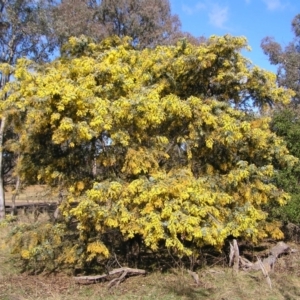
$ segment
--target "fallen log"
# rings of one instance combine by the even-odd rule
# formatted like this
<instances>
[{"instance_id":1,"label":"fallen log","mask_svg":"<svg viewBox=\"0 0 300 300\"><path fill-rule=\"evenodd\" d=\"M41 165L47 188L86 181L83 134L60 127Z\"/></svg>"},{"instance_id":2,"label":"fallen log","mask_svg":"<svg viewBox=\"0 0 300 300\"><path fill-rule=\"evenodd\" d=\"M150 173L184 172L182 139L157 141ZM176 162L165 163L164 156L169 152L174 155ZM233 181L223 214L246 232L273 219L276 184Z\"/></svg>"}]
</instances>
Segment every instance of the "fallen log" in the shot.
<instances>
[{"instance_id":1,"label":"fallen log","mask_svg":"<svg viewBox=\"0 0 300 300\"><path fill-rule=\"evenodd\" d=\"M102 280L106 280L107 281L109 280L108 288L110 288L114 286L114 285L118 285L122 282L128 277L138 275L145 275L146 271L142 269L138 269L123 267L121 268L115 269L111 271L110 271L106 274L90 276L82 276L74 277L75 282L79 284L91 284L96 283Z\"/></svg>"},{"instance_id":2,"label":"fallen log","mask_svg":"<svg viewBox=\"0 0 300 300\"><path fill-rule=\"evenodd\" d=\"M272 286L271 279L270 279L268 270L266 269L264 264L259 257L258 259L257 257L257 261L259 265L261 270L262 270L262 272L265 277L270 288L271 290L272 288Z\"/></svg>"},{"instance_id":3,"label":"fallen log","mask_svg":"<svg viewBox=\"0 0 300 300\"><path fill-rule=\"evenodd\" d=\"M275 246L271 248L269 252L269 256L261 260L258 256L256 261L254 264L245 258L239 256L239 250L236 239L235 241L234 239L232 245L230 242L230 252L229 259L230 257L229 266L231 266L233 261L234 261L233 267L235 271L240 267L244 270L250 271L253 270L261 270L268 283L269 287L272 288L271 280L269 276L269 272L273 271L276 260L279 256L283 254L296 252L296 250L290 248L286 243L282 242L278 242Z\"/></svg>"},{"instance_id":4,"label":"fallen log","mask_svg":"<svg viewBox=\"0 0 300 300\"><path fill-rule=\"evenodd\" d=\"M294 252L297 250L292 249L285 243L281 241L282 242L278 242L275 246L271 248L269 252L269 256L263 259L262 263L267 271L268 272L273 271L276 260L280 255ZM241 267L245 270L257 270L261 269L261 265L259 261L252 263L246 259L240 257L240 263Z\"/></svg>"}]
</instances>

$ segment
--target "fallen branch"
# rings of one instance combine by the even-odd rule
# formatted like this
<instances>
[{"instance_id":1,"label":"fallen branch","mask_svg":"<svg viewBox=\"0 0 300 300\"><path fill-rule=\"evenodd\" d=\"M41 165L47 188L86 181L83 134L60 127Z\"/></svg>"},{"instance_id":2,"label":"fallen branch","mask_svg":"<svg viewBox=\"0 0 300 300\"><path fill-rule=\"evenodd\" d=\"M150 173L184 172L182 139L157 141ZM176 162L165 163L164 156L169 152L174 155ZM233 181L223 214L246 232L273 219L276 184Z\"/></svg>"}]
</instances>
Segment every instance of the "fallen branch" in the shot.
<instances>
[{"instance_id":1,"label":"fallen branch","mask_svg":"<svg viewBox=\"0 0 300 300\"><path fill-rule=\"evenodd\" d=\"M239 254L239 250L238 245L236 239L234 239L232 245L230 242L230 253L229 258L230 256L229 266L231 266L233 262L233 269L236 271L234 272L238 272L239 266L239 258L240 258Z\"/></svg>"},{"instance_id":2,"label":"fallen branch","mask_svg":"<svg viewBox=\"0 0 300 300\"><path fill-rule=\"evenodd\" d=\"M275 256L276 259L279 255L286 253L292 252L293 250L285 243L281 241L282 242L278 242L273 248L272 247L270 251L271 255Z\"/></svg>"},{"instance_id":3,"label":"fallen branch","mask_svg":"<svg viewBox=\"0 0 300 300\"><path fill-rule=\"evenodd\" d=\"M278 242L275 246L270 249L270 255L267 257L263 259L262 263L267 271L268 272L273 271L275 263L278 257L283 254L296 252L294 251L296 250L291 249L287 244L281 241L282 242ZM254 270L258 270L261 269L260 262L258 261L254 263L253 263L250 269Z\"/></svg>"},{"instance_id":4,"label":"fallen branch","mask_svg":"<svg viewBox=\"0 0 300 300\"><path fill-rule=\"evenodd\" d=\"M247 259L243 257L240 256L239 260L240 262L240 264L243 270L248 270L252 268L253 268L253 263Z\"/></svg>"},{"instance_id":5,"label":"fallen branch","mask_svg":"<svg viewBox=\"0 0 300 300\"><path fill-rule=\"evenodd\" d=\"M275 246L270 249L270 255L262 260L258 256L256 261L254 264L245 258L239 256L239 250L236 239L235 241L234 239L232 245L230 242L230 250L229 259L230 257L229 266L231 266L233 262L233 269L237 271L240 264L243 270L261 270L268 283L269 287L272 288L271 280L269 276L269 272L273 271L276 260L280 255L287 253L292 253L297 251L292 249L286 244L282 241L277 243Z\"/></svg>"},{"instance_id":6,"label":"fallen branch","mask_svg":"<svg viewBox=\"0 0 300 300\"><path fill-rule=\"evenodd\" d=\"M121 275L120 277L115 278L109 282L108 287L109 288L110 288L115 285L117 285L117 286L122 282L124 281L128 273L128 271L124 271Z\"/></svg>"},{"instance_id":7,"label":"fallen branch","mask_svg":"<svg viewBox=\"0 0 300 300\"><path fill-rule=\"evenodd\" d=\"M264 264L261 260L260 258L256 258L258 259L258 263L261 269L263 274L265 277L270 288L271 290L272 288L271 279L270 279L268 270L266 269Z\"/></svg>"},{"instance_id":8,"label":"fallen branch","mask_svg":"<svg viewBox=\"0 0 300 300\"><path fill-rule=\"evenodd\" d=\"M199 286L200 281L199 280L199 275L195 272L188 270L188 274L190 274L193 278L197 286Z\"/></svg>"},{"instance_id":9,"label":"fallen branch","mask_svg":"<svg viewBox=\"0 0 300 300\"><path fill-rule=\"evenodd\" d=\"M84 276L74 277L75 282L79 284L90 284L98 282L102 280L109 280L108 288L110 288L115 285L119 285L122 282L128 277L138 275L145 275L146 271L142 269L136 269L124 267L116 269L115 269L111 271L106 274L91 276ZM116 277L112 279L111 280L112 277Z\"/></svg>"}]
</instances>

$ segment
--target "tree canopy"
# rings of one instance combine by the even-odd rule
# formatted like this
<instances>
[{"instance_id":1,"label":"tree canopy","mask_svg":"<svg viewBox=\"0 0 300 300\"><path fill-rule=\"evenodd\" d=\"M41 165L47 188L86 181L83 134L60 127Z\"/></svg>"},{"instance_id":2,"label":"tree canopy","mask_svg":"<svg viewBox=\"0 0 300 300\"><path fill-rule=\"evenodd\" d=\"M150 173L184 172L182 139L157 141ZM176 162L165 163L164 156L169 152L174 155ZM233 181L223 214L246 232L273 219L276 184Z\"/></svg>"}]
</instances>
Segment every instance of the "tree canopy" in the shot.
<instances>
[{"instance_id":1,"label":"tree canopy","mask_svg":"<svg viewBox=\"0 0 300 300\"><path fill-rule=\"evenodd\" d=\"M270 63L278 66L277 77L278 84L280 85L294 90L296 93L294 97L294 104L298 104L300 99L300 79L299 75L300 65L299 63L300 59L300 14L295 16L292 22L292 29L295 35L294 41L292 41L284 48L277 42L271 37L265 37L262 41L261 46L264 51L269 57Z\"/></svg>"},{"instance_id":2,"label":"tree canopy","mask_svg":"<svg viewBox=\"0 0 300 300\"><path fill-rule=\"evenodd\" d=\"M83 34L93 39L98 42L107 37L115 35L121 37L128 36L132 38L132 44L141 49L147 47L153 47L158 45L175 43L181 37L185 37L198 44L201 40L181 31L181 24L177 15L172 15L169 0L109 0L93 1L71 0L64 0L53 8L53 25L54 31L61 45L68 41L69 37L79 37Z\"/></svg>"},{"instance_id":3,"label":"tree canopy","mask_svg":"<svg viewBox=\"0 0 300 300\"><path fill-rule=\"evenodd\" d=\"M26 0L22 1L18 0L8 0L6 1L0 1L0 90L10 80L12 71L11 67L15 64L17 59L21 57L27 57L40 62L48 60L56 47L56 42L53 38L52 32L48 25L50 23L50 9L52 2L51 0L32 1ZM5 204L3 184L9 180L11 176L6 176L12 174L12 169L17 156L3 148L3 141L17 137L10 129L10 124L6 125L6 117L2 113L1 117L0 134L0 216L0 220L4 218L5 214Z\"/></svg>"},{"instance_id":4,"label":"tree canopy","mask_svg":"<svg viewBox=\"0 0 300 300\"><path fill-rule=\"evenodd\" d=\"M212 245L220 250L228 236L241 237L254 241L269 235L275 238L283 237L277 223L269 223L263 206L268 203L284 204L290 196L271 182L276 169L293 165L297 160L289 154L283 140L269 129L269 118L251 114L243 110L249 101L259 109L273 103L288 103L293 95L292 91L276 86L276 76L251 64L240 52L248 45L244 37L214 36L198 46L182 41L173 46L162 46L140 50L134 49L129 38L112 37L97 44L85 37L70 39L63 49L62 56L51 63L40 65L26 59L19 59L14 72L15 80L7 84L1 92L1 97L8 96L1 104L1 112L6 114L20 138L6 146L21 154L16 170L24 182L39 182L68 189L69 194L61 206L62 220L54 226L46 225L42 234L31 234L28 228L22 227L15 237L19 244L14 249L27 262L34 260L84 266L106 258L115 251L107 234L113 232L119 235L119 242L139 237L152 252L162 248L172 250L174 255L191 255L204 245ZM69 239L62 238L72 227L75 231ZM49 255L49 242L53 250Z\"/></svg>"},{"instance_id":5,"label":"tree canopy","mask_svg":"<svg viewBox=\"0 0 300 300\"><path fill-rule=\"evenodd\" d=\"M54 45L51 40L51 30L48 25L50 14L50 1L35 1L25 0L23 1L17 0L0 1L0 54L0 62L14 65L17 59L21 57L27 57L38 61L48 60Z\"/></svg>"},{"instance_id":6,"label":"tree canopy","mask_svg":"<svg viewBox=\"0 0 300 300\"><path fill-rule=\"evenodd\" d=\"M61 47L71 36L78 37L83 34L89 37L89 39L98 42L106 37L114 34L120 37L131 36L132 45L138 48L153 47L159 44L172 44L178 39L183 37L197 44L204 39L194 37L189 34L180 32L180 22L177 16L171 14L170 5L167 0L152 0L148 1L138 0L130 0L116 1L112 0L102 1L63 0L63 1L46 0L32 1L9 0L0 2L0 82L0 89L10 80L12 69L18 58L25 57L40 62L49 61L59 54ZM10 127L10 123L6 124L6 117L4 113L1 117L0 136L0 168L1 172L0 181L0 220L5 217L5 202L3 185L14 181L19 182L12 171L18 156L1 145L12 138L18 139L18 135L13 133Z\"/></svg>"},{"instance_id":7,"label":"tree canopy","mask_svg":"<svg viewBox=\"0 0 300 300\"><path fill-rule=\"evenodd\" d=\"M281 188L290 193L291 199L286 206L273 208L270 210L271 216L287 223L291 222L295 224L300 224L300 190L299 186L300 172L300 165L298 162L296 165L282 169L277 172L275 177L276 185ZM295 109L296 108L284 107L286 108L279 109L272 113L271 130L284 139L291 154L300 159L300 144L299 146L300 133L299 108Z\"/></svg>"},{"instance_id":8,"label":"tree canopy","mask_svg":"<svg viewBox=\"0 0 300 300\"><path fill-rule=\"evenodd\" d=\"M277 135L283 137L287 144L287 147L294 156L300 158L299 131L299 111L300 87L300 79L299 74L300 66L299 62L300 54L300 13L294 17L292 24L292 29L296 37L284 48L277 42L273 38L267 37L262 41L262 47L264 51L269 57L271 63L278 66L277 79L279 86L285 87L295 90L295 95L289 106L278 106L272 113L272 117L271 128ZM284 207L272 209L272 216L277 218L286 222L300 223L299 212L299 202L300 196L299 185L300 171L299 163L291 168L286 168L277 172L276 177L276 184L290 193L292 198L288 205Z\"/></svg>"}]
</instances>

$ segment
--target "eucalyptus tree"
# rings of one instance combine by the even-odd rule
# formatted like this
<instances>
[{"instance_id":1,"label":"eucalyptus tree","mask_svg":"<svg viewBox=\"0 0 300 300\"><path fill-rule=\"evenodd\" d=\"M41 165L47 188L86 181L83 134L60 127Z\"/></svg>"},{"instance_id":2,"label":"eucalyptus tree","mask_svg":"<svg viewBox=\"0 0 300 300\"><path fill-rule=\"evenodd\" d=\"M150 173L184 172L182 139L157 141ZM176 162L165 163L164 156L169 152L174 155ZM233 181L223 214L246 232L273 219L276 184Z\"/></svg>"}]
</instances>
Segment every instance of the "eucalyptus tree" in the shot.
<instances>
[{"instance_id":1,"label":"eucalyptus tree","mask_svg":"<svg viewBox=\"0 0 300 300\"><path fill-rule=\"evenodd\" d=\"M119 37L123 37L128 36L132 38L132 44L136 47L142 48L165 44L175 43L179 38L184 38L195 43L199 43L203 39L196 38L189 34L181 31L181 23L178 16L172 14L170 4L168 0L104 0L100 1L82 0L64 0L59 2L53 10L54 23L53 24L55 32L60 44L63 45L72 36L79 37L83 35L87 36L98 42L104 38L115 35Z\"/></svg>"},{"instance_id":2,"label":"eucalyptus tree","mask_svg":"<svg viewBox=\"0 0 300 300\"><path fill-rule=\"evenodd\" d=\"M107 31L97 19L96 15L99 8L99 1L94 0L61 0L56 3L52 10L53 22L53 29L59 45L61 46L68 41L71 36L78 37L81 35L89 36L91 38L98 41L107 36Z\"/></svg>"},{"instance_id":3,"label":"eucalyptus tree","mask_svg":"<svg viewBox=\"0 0 300 300\"><path fill-rule=\"evenodd\" d=\"M12 79L13 66L20 57L27 57L39 62L48 60L54 50L56 45L52 30L49 26L51 20L50 7L55 4L50 0L39 0L35 1L25 0L0 0L0 90ZM6 115L3 111L1 114L0 139L1 156L0 163L0 168L1 172L0 181L0 219L4 218L5 212L5 204L3 184L3 160L14 158L2 147L5 139L14 137L7 120ZM7 95L3 95L1 99L5 99Z\"/></svg>"},{"instance_id":4,"label":"eucalyptus tree","mask_svg":"<svg viewBox=\"0 0 300 300\"><path fill-rule=\"evenodd\" d=\"M293 104L300 104L300 14L297 14L292 21L292 30L295 36L293 40L286 46L284 47L277 42L275 40L273 37L265 37L262 41L261 46L265 53L269 58L270 63L278 66L277 73L277 81L280 86L286 87L292 89L296 92L295 96L293 98Z\"/></svg>"},{"instance_id":5,"label":"eucalyptus tree","mask_svg":"<svg viewBox=\"0 0 300 300\"><path fill-rule=\"evenodd\" d=\"M141 48L148 47L170 43L180 32L180 21L177 15L172 15L169 0L124 0L120 1L116 0L102 0L98 12L97 16L99 20L107 29L109 35L116 35L120 37L130 36L133 40L133 43Z\"/></svg>"}]
</instances>

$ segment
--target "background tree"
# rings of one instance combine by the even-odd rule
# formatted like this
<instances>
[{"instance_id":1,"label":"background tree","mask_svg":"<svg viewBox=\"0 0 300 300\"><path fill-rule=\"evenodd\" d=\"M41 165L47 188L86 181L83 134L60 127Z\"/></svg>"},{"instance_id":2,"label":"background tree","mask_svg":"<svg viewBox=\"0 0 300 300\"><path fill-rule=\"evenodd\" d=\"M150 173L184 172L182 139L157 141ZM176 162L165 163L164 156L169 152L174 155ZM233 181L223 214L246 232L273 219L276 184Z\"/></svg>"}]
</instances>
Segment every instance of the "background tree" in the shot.
<instances>
[{"instance_id":1,"label":"background tree","mask_svg":"<svg viewBox=\"0 0 300 300\"><path fill-rule=\"evenodd\" d=\"M153 0L149 1L143 0L124 0L120 1L112 0L102 0L97 16L98 16L99 20L107 29L110 36L115 35L121 37L130 36L132 39L134 44L142 48L147 47L151 47L168 43L173 40L179 32L181 25L179 19L176 15L171 15L171 8L168 0Z\"/></svg>"},{"instance_id":2,"label":"background tree","mask_svg":"<svg viewBox=\"0 0 300 300\"><path fill-rule=\"evenodd\" d=\"M299 163L291 167L282 169L277 172L275 178L277 186L291 194L291 199L286 206L282 207L271 208L271 216L285 222L291 222L297 225L300 225L300 188L299 184L300 176L300 166ZM276 110L272 116L271 128L277 135L283 137L291 154L300 159L300 131L299 108L288 108Z\"/></svg>"},{"instance_id":3,"label":"background tree","mask_svg":"<svg viewBox=\"0 0 300 300\"><path fill-rule=\"evenodd\" d=\"M279 86L290 88L295 91L295 95L293 101L289 107L277 107L272 116L272 130L278 135L284 138L287 144L289 151L295 156L300 158L299 131L299 114L300 86L300 13L292 20L292 29L295 35L295 39L284 48L272 38L266 37L262 42L262 47L264 51L269 57L271 63L278 66L277 79ZM292 199L286 207L272 209L272 216L287 222L300 223L300 197L299 184L300 176L299 169L300 171L299 163L291 168L288 168L278 171L276 175L276 184L291 194Z\"/></svg>"},{"instance_id":4,"label":"background tree","mask_svg":"<svg viewBox=\"0 0 300 300\"><path fill-rule=\"evenodd\" d=\"M278 66L277 77L277 81L280 86L283 86L294 90L296 93L293 99L294 104L298 104L300 100L300 35L300 13L292 20L292 29L295 35L295 39L291 42L284 48L277 42L271 37L267 37L262 40L261 46L264 51L269 57L270 63Z\"/></svg>"},{"instance_id":5,"label":"background tree","mask_svg":"<svg viewBox=\"0 0 300 300\"><path fill-rule=\"evenodd\" d=\"M1 90L10 79L12 71L12 67L20 57L27 57L39 62L49 60L51 54L55 47L55 43L53 39L52 32L48 25L51 23L49 11L51 1L43 0L39 1L19 0L8 0L4 1L0 1L0 87ZM1 116L0 146L1 150L0 155L1 156L0 165L1 174L0 179L0 219L4 218L5 212L5 207L3 183L3 162L5 162L5 167L13 165L14 156L2 146L2 142L8 139L14 138L14 135L10 128L10 124L6 124L7 120L4 112Z\"/></svg>"},{"instance_id":6,"label":"background tree","mask_svg":"<svg viewBox=\"0 0 300 300\"><path fill-rule=\"evenodd\" d=\"M53 26L55 34L58 40L60 46L67 42L70 37L79 37L82 35L88 36L96 41L99 41L104 38L108 36L108 32L106 28L98 21L97 16L97 12L99 8L99 1L81 0L62 0L64 1L59 1L52 11L53 17Z\"/></svg>"},{"instance_id":7,"label":"background tree","mask_svg":"<svg viewBox=\"0 0 300 300\"><path fill-rule=\"evenodd\" d=\"M71 36L80 37L82 34L91 38L98 42L104 38L115 35L119 37L123 37L128 36L132 38L132 44L139 48L152 47L159 45L174 43L180 38L185 38L196 43L200 43L203 39L194 37L190 34L181 32L181 24L177 15L172 15L169 0L117 0L87 1L77 0L64 0L53 9L54 23L54 29L61 45L68 41Z\"/></svg>"},{"instance_id":8,"label":"background tree","mask_svg":"<svg viewBox=\"0 0 300 300\"><path fill-rule=\"evenodd\" d=\"M163 253L167 250L175 256L199 255L199 247L209 245L220 250L229 236L245 238L254 242L270 234L274 238L283 238L277 223L268 222L263 207L266 203L285 203L290 197L271 182L276 168L293 165L296 160L288 153L283 140L269 129L270 118L250 115L239 108L251 98L259 108L274 103L288 103L293 93L276 85L276 76L249 64L248 60L241 55L241 50L248 46L245 39L227 35L223 37L214 36L197 47L183 41L174 46L161 46L140 50L134 49L129 38L121 39L116 36L97 44L84 37L71 39L64 48L62 57L44 66L23 59L18 61L14 74L16 80L6 85L2 93L9 95L2 108L11 119L20 140L11 147L22 153L17 170L24 181L39 180L53 186L62 185L70 192L68 198L61 206L62 218L61 222L30 227L22 226L13 231L14 250L29 267L43 268L47 265L56 268L63 265L95 268L112 253L116 253L132 240L141 241L140 247Z\"/></svg>"}]
</instances>

